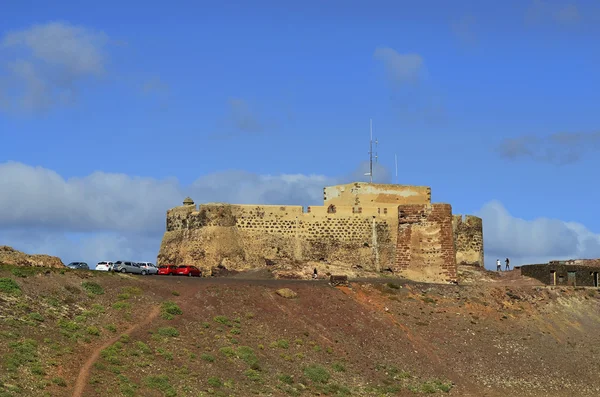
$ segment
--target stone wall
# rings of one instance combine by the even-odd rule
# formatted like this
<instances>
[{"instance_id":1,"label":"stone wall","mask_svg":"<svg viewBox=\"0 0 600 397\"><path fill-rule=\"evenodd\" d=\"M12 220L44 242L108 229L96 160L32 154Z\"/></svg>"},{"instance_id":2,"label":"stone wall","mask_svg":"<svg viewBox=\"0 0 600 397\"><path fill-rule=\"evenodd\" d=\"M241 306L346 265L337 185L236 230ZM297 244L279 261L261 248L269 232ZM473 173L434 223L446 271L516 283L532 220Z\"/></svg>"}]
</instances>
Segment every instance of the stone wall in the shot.
<instances>
[{"instance_id":1,"label":"stone wall","mask_svg":"<svg viewBox=\"0 0 600 397\"><path fill-rule=\"evenodd\" d=\"M424 186L394 185L386 184L376 184L356 182L349 184L332 186L324 188L324 200L325 206L331 205L358 206L366 207L379 206L383 204L389 204L395 206L403 204L427 204L431 202L431 188Z\"/></svg>"},{"instance_id":2,"label":"stone wall","mask_svg":"<svg viewBox=\"0 0 600 397\"><path fill-rule=\"evenodd\" d=\"M462 216L464 215L453 215L452 225L453 229L456 254L456 260L457 264L461 264L474 265L484 267L483 229L483 223L481 218L470 215Z\"/></svg>"},{"instance_id":3,"label":"stone wall","mask_svg":"<svg viewBox=\"0 0 600 397\"><path fill-rule=\"evenodd\" d=\"M376 208L361 209L350 207L308 207L306 212L299 206L269 206L214 204L202 204L197 210L195 205L186 205L169 210L167 216L167 231L164 236L158 259L158 264L171 263L178 265L185 262L198 264L205 269L219 264L224 261L237 270L263 266L267 263L288 263L308 261L322 261L342 263L376 271L383 267L389 267L394 263L397 219L397 209L383 210Z\"/></svg>"},{"instance_id":4,"label":"stone wall","mask_svg":"<svg viewBox=\"0 0 600 397\"><path fill-rule=\"evenodd\" d=\"M592 286L597 288L599 279L600 267L596 266L590 266L566 264L550 264L541 264L525 265L520 267L522 275L534 278L545 284L550 285Z\"/></svg>"},{"instance_id":5,"label":"stone wall","mask_svg":"<svg viewBox=\"0 0 600 397\"><path fill-rule=\"evenodd\" d=\"M407 278L415 280L431 282L456 282L457 274L452 224L452 210L450 204L429 204L427 205L399 205L399 212L396 260L394 271Z\"/></svg>"},{"instance_id":6,"label":"stone wall","mask_svg":"<svg viewBox=\"0 0 600 397\"><path fill-rule=\"evenodd\" d=\"M324 187L324 206L299 206L259 205L203 204L197 207L189 197L183 205L167 211L166 230L157 260L159 264L170 263L175 264L192 263L206 270L221 264L233 270L244 270L276 265L288 269L299 266L310 267L314 262L323 263L325 267L335 266L343 271L361 269L374 272L388 270L414 280L437 282L456 282L456 261L483 266L483 234L481 218L469 216L464 219L459 215L453 218L451 205L445 204L431 204L431 188L422 186L387 185L362 183Z\"/></svg>"}]
</instances>

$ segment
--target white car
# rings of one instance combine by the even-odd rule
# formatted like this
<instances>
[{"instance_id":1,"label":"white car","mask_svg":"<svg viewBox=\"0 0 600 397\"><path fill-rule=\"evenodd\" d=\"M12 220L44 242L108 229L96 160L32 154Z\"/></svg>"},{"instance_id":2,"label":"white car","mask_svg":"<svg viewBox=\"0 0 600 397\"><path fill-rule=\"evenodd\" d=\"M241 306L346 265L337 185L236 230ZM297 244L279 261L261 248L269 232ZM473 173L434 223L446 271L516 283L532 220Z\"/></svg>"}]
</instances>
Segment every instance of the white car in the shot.
<instances>
[{"instance_id":1,"label":"white car","mask_svg":"<svg viewBox=\"0 0 600 397\"><path fill-rule=\"evenodd\" d=\"M158 269L153 263L149 262L139 262L140 267L142 270L142 274L155 275L158 273ZM145 273L143 272L145 269Z\"/></svg>"},{"instance_id":2,"label":"white car","mask_svg":"<svg viewBox=\"0 0 600 397\"><path fill-rule=\"evenodd\" d=\"M113 262L109 261L102 261L97 263L95 270L102 271L108 271L112 270Z\"/></svg>"}]
</instances>

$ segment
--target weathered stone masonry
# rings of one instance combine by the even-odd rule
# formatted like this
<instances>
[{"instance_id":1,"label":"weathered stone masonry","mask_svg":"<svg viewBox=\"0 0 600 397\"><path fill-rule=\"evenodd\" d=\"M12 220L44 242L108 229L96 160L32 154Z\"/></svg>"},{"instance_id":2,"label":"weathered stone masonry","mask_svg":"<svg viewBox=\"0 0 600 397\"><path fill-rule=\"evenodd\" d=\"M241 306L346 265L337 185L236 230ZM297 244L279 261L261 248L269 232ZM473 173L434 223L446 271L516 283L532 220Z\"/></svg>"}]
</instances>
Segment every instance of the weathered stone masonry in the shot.
<instances>
[{"instance_id":1,"label":"weathered stone masonry","mask_svg":"<svg viewBox=\"0 0 600 397\"><path fill-rule=\"evenodd\" d=\"M483 223L481 218L475 216L469 215L464 216L460 215L453 215L452 223L456 253L456 260L457 264L462 264L484 266L483 229Z\"/></svg>"},{"instance_id":2,"label":"weathered stone masonry","mask_svg":"<svg viewBox=\"0 0 600 397\"><path fill-rule=\"evenodd\" d=\"M455 227L451 206L447 204L431 204L431 191L429 187L359 183L326 187L324 191L324 205L305 208L301 206L202 204L198 209L191 199L186 199L184 205L167 211L167 230L163 238L157 263L193 263L207 270L219 264L238 270L261 267L271 264L286 264L291 266L309 261L318 261L372 271L389 270L409 278L425 281L447 282L456 280L456 260L462 251L477 250L478 242L468 242L469 234L464 227ZM455 251L456 238L461 241ZM483 236L475 232L472 236Z\"/></svg>"},{"instance_id":3,"label":"weathered stone masonry","mask_svg":"<svg viewBox=\"0 0 600 397\"><path fill-rule=\"evenodd\" d=\"M452 210L450 204L430 204L426 205L399 205L399 223L396 256L396 268L399 273L414 279L424 278L434 281L440 278L449 281L456 281L456 265L452 226Z\"/></svg>"}]
</instances>

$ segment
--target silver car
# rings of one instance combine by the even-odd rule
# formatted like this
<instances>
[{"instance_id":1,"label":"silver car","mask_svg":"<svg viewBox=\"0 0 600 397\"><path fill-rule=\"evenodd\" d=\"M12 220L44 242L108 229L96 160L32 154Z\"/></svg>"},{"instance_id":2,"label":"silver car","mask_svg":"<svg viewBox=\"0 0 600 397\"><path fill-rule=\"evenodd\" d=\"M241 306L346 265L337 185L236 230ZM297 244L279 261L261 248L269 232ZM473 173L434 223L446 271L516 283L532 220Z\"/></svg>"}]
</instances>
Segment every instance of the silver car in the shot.
<instances>
[{"instance_id":1,"label":"silver car","mask_svg":"<svg viewBox=\"0 0 600 397\"><path fill-rule=\"evenodd\" d=\"M139 262L139 264L142 270L141 274L146 275L146 274L151 275L155 275L158 273L158 269L153 263L149 262Z\"/></svg>"},{"instance_id":2,"label":"silver car","mask_svg":"<svg viewBox=\"0 0 600 397\"><path fill-rule=\"evenodd\" d=\"M139 264L135 262L129 261L116 261L113 265L113 271L123 273L127 273L142 274L142 270Z\"/></svg>"}]
</instances>

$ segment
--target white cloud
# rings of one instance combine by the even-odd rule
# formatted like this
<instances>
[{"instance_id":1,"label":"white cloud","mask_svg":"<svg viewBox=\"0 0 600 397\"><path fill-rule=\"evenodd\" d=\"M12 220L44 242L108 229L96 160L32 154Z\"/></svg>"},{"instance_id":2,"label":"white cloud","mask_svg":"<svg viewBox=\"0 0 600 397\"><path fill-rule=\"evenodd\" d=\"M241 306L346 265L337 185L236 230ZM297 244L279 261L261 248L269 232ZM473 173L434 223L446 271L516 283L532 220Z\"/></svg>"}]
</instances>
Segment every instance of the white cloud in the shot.
<instances>
[{"instance_id":1,"label":"white cloud","mask_svg":"<svg viewBox=\"0 0 600 397\"><path fill-rule=\"evenodd\" d=\"M41 25L36 25L24 30L8 32L0 39L0 48L7 57L13 57L4 66L6 77L10 82L7 98L10 99L3 109L33 111L44 111L54 106L72 102L76 100L78 84L87 77L98 77L104 74L107 58L103 50L108 41L106 34L82 27L60 22L52 22Z\"/></svg>"},{"instance_id":2,"label":"white cloud","mask_svg":"<svg viewBox=\"0 0 600 397\"><path fill-rule=\"evenodd\" d=\"M495 148L500 156L510 160L516 160L525 158L540 162L550 163L560 165L572 164L578 161L588 152L594 151L598 150L600 141L600 131L588 133L567 133L569 132L555 133L544 137L529 135L520 136L513 138L506 138Z\"/></svg>"},{"instance_id":3,"label":"white cloud","mask_svg":"<svg viewBox=\"0 0 600 397\"><path fill-rule=\"evenodd\" d=\"M499 201L493 201L484 205L477 215L483 218L484 230L484 243L486 268L495 268L495 260L509 257L513 265L536 263L543 263L553 259L586 258L595 258L600 257L600 234L594 233L579 223L567 222L555 219L541 218L526 220L512 216Z\"/></svg>"},{"instance_id":4,"label":"white cloud","mask_svg":"<svg viewBox=\"0 0 600 397\"><path fill-rule=\"evenodd\" d=\"M392 82L400 84L407 83L414 83L419 79L423 68L423 58L418 54L401 54L392 48L384 47L380 47L375 50L374 55L375 58L383 63L386 69L389 78Z\"/></svg>"},{"instance_id":5,"label":"white cloud","mask_svg":"<svg viewBox=\"0 0 600 397\"><path fill-rule=\"evenodd\" d=\"M166 210L180 204L188 194L198 203L207 202L217 202L269 204L291 204L312 205L322 203L322 188L327 185L367 179L359 174L366 167L363 163L355 174L339 177L299 174L259 175L242 171L224 171L201 176L189 186L182 186L175 178L163 180L100 172L96 172L85 177L66 179L51 170L15 162L0 163L0 243L10 245L30 253L45 253L57 255L67 261L86 260L91 264L99 260L131 258L135 260L155 260L165 226ZM376 174L380 181L386 174L380 166Z\"/></svg>"},{"instance_id":6,"label":"white cloud","mask_svg":"<svg viewBox=\"0 0 600 397\"><path fill-rule=\"evenodd\" d=\"M242 171L224 171L201 176L188 186L181 185L177 179L160 179L96 172L82 178L64 178L52 170L12 162L0 163L0 245L6 244L29 253L46 253L59 256L65 261L85 260L89 263L110 259L155 260L165 226L166 209L182 204L183 198L189 195L198 203L211 202L317 205L322 204L322 188L327 185L369 180L364 174L368 169L368 163L364 162L348 175L336 176L294 174L260 175ZM514 217L498 202L486 203L477 214L484 219L484 234L487 266L492 269L496 258L510 257L513 264L533 263L552 259L600 257L600 236L580 224L550 219L525 220ZM386 168L376 163L374 173L376 182L390 183L390 174Z\"/></svg>"},{"instance_id":7,"label":"white cloud","mask_svg":"<svg viewBox=\"0 0 600 397\"><path fill-rule=\"evenodd\" d=\"M3 47L23 47L30 51L33 58L43 61L49 64L62 66L72 74L81 75L94 74L98 75L104 72L105 57L102 53L102 48L109 39L103 32L95 32L83 27L60 22L52 22L41 25L35 25L25 30L9 32L3 38L2 43Z\"/></svg>"}]
</instances>

